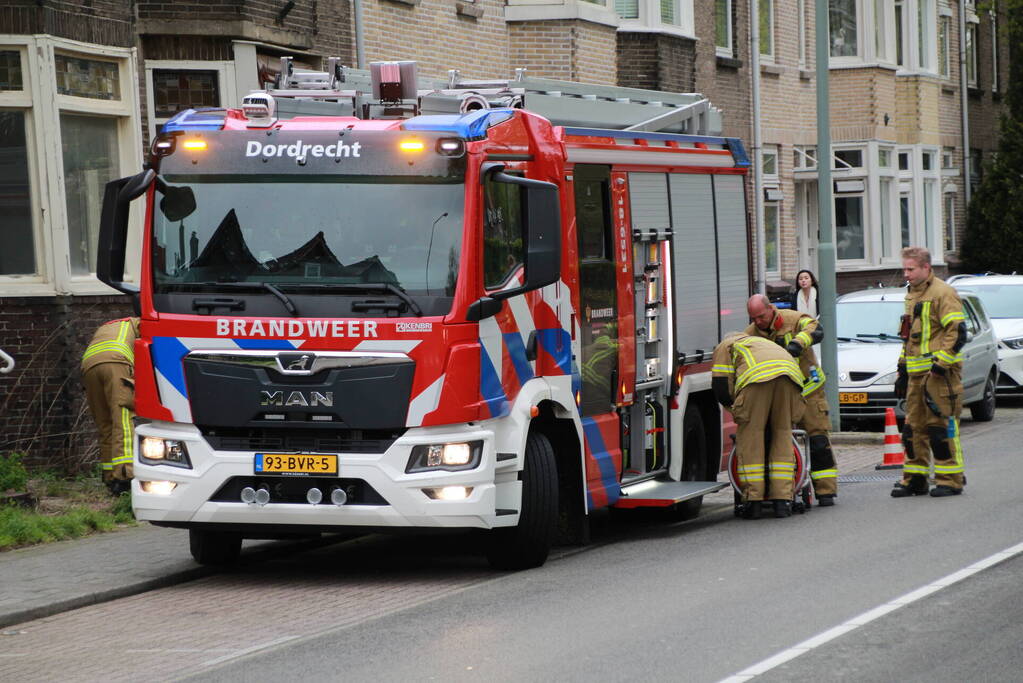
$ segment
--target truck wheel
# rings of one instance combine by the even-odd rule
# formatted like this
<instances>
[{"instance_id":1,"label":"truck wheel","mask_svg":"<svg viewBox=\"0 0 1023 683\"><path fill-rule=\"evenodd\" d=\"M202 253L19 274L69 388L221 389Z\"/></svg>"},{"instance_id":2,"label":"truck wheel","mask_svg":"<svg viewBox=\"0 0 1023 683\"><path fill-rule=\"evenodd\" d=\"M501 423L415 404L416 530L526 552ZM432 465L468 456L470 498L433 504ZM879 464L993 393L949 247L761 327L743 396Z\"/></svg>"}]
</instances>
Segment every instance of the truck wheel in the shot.
<instances>
[{"instance_id":1,"label":"truck wheel","mask_svg":"<svg viewBox=\"0 0 1023 683\"><path fill-rule=\"evenodd\" d=\"M549 552L558 520L558 477L553 449L547 437L537 432L530 432L526 443L524 468L520 474L522 497L518 526L494 529L490 532L487 555L490 565L496 569L518 570L538 567L544 564Z\"/></svg>"},{"instance_id":2,"label":"truck wheel","mask_svg":"<svg viewBox=\"0 0 1023 683\"><path fill-rule=\"evenodd\" d=\"M974 421L985 422L993 420L995 415L996 397L996 372L992 371L987 378L985 383L983 395L981 400L975 403L969 405L971 416Z\"/></svg>"},{"instance_id":3,"label":"truck wheel","mask_svg":"<svg viewBox=\"0 0 1023 683\"><path fill-rule=\"evenodd\" d=\"M239 558L242 542L242 537L238 534L222 532L198 530L192 529L189 533L190 552L194 560L201 565L227 565L234 564Z\"/></svg>"},{"instance_id":4,"label":"truck wheel","mask_svg":"<svg viewBox=\"0 0 1023 683\"><path fill-rule=\"evenodd\" d=\"M680 481L703 481L705 477L707 442L700 411L695 405L689 405L684 414L682 428L682 440L684 457ZM671 510L670 516L676 520L690 520L697 517L702 506L703 496L676 503Z\"/></svg>"}]
</instances>

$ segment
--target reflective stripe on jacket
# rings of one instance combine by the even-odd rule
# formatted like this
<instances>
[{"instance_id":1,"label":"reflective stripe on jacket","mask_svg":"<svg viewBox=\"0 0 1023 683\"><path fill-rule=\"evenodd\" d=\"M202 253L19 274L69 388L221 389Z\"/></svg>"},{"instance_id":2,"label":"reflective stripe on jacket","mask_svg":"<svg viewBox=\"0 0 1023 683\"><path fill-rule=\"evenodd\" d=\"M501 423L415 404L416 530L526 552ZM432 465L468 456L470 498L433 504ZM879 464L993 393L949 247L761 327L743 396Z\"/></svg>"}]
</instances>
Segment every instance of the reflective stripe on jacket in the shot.
<instances>
[{"instance_id":1,"label":"reflective stripe on jacket","mask_svg":"<svg viewBox=\"0 0 1023 683\"><path fill-rule=\"evenodd\" d=\"M128 318L108 322L100 326L96 331L82 358L81 367L83 372L101 363L110 362L116 362L134 365L134 343L139 334L139 318Z\"/></svg>"},{"instance_id":2,"label":"reflective stripe on jacket","mask_svg":"<svg viewBox=\"0 0 1023 683\"><path fill-rule=\"evenodd\" d=\"M787 377L802 388L804 378L799 366L784 348L762 337L738 334L729 336L715 348L713 358L712 375L716 377L727 377L729 382L729 392L733 397L746 386L750 384L769 381L782 376Z\"/></svg>"},{"instance_id":3,"label":"reflective stripe on jacket","mask_svg":"<svg viewBox=\"0 0 1023 683\"><path fill-rule=\"evenodd\" d=\"M764 338L776 343L781 342L782 347L794 340L804 348L797 361L805 379L801 390L803 397L808 396L824 386L825 376L814 353L812 335L820 326L818 321L811 316L788 309L779 309L768 330L762 330L752 323L743 331L746 335ZM810 367L816 367L816 380L812 371Z\"/></svg>"},{"instance_id":4,"label":"reflective stripe on jacket","mask_svg":"<svg viewBox=\"0 0 1023 683\"><path fill-rule=\"evenodd\" d=\"M899 362L904 363L909 374L928 373L934 363L945 368L961 364L963 357L956 347L960 335L959 324L966 322L960 298L956 290L932 274L919 286L909 286L905 301L905 312L912 320L909 337L904 343Z\"/></svg>"}]
</instances>

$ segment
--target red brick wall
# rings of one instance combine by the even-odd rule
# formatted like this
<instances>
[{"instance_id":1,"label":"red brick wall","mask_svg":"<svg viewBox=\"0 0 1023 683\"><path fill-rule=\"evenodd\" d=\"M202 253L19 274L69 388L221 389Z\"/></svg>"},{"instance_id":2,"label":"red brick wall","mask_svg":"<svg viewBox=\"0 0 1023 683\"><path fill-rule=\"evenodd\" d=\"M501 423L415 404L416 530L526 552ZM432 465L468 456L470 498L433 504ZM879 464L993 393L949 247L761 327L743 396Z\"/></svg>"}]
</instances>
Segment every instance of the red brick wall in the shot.
<instances>
[{"instance_id":1,"label":"red brick wall","mask_svg":"<svg viewBox=\"0 0 1023 683\"><path fill-rule=\"evenodd\" d=\"M115 296L0 298L0 347L15 359L15 368L10 374L0 375L0 453L23 453L28 464L38 467L59 468L72 473L89 470L96 459L97 451L95 430L85 402L78 362L95 329L106 320L131 315L131 309L124 297Z\"/></svg>"},{"instance_id":2,"label":"red brick wall","mask_svg":"<svg viewBox=\"0 0 1023 683\"><path fill-rule=\"evenodd\" d=\"M0 9L0 34L46 34L86 42L122 47L131 47L135 41L132 0L4 0Z\"/></svg>"}]
</instances>

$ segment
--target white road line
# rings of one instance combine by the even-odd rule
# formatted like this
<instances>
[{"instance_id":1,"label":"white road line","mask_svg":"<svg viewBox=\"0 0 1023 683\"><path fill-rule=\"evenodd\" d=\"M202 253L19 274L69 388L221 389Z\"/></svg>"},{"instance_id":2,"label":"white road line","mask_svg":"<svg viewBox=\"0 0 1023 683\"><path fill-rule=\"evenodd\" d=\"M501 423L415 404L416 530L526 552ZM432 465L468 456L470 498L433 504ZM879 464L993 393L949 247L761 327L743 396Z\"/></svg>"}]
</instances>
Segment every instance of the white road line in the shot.
<instances>
[{"instance_id":1,"label":"white road line","mask_svg":"<svg viewBox=\"0 0 1023 683\"><path fill-rule=\"evenodd\" d=\"M981 571L1022 553L1023 553L1023 542L990 556L922 587L912 591L850 619L843 623L808 639L790 648L780 652L720 681L719 683L740 683L749 680L875 620L900 608L963 580Z\"/></svg>"}]
</instances>

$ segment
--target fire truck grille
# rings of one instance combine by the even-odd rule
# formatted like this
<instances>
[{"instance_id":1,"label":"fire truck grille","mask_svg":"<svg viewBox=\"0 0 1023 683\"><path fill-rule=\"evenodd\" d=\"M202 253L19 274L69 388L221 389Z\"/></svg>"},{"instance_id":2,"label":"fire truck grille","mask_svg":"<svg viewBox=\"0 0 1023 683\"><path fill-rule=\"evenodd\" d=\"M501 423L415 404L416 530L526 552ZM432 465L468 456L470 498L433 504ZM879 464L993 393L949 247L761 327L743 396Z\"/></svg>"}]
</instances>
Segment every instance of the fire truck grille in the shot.
<instances>
[{"instance_id":1,"label":"fire truck grille","mask_svg":"<svg viewBox=\"0 0 1023 683\"><path fill-rule=\"evenodd\" d=\"M211 448L222 451L297 452L341 453L384 453L405 431L348 429L334 430L295 430L246 428L201 427L201 431Z\"/></svg>"}]
</instances>

